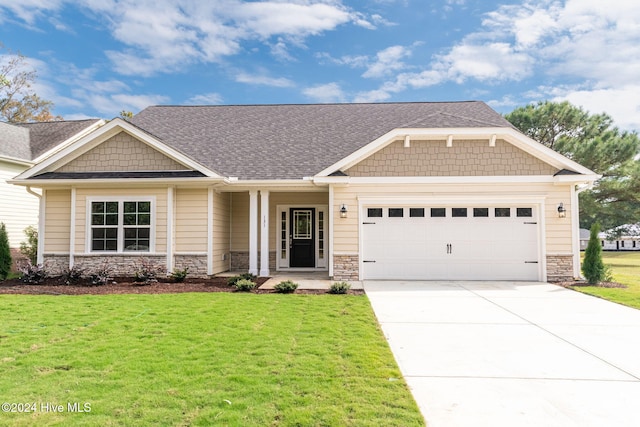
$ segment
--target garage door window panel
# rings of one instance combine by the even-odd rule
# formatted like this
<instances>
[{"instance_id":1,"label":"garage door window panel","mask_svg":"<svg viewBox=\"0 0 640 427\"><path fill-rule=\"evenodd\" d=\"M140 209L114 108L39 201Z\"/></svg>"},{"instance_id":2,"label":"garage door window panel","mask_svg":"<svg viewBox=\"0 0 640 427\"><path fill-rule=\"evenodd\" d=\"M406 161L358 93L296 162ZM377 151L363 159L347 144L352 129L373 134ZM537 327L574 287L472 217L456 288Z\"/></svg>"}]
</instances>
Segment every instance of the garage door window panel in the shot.
<instances>
[{"instance_id":1,"label":"garage door window panel","mask_svg":"<svg viewBox=\"0 0 640 427\"><path fill-rule=\"evenodd\" d=\"M446 208L431 208L430 211L430 215L433 219L434 218L446 217Z\"/></svg>"},{"instance_id":2,"label":"garage door window panel","mask_svg":"<svg viewBox=\"0 0 640 427\"><path fill-rule=\"evenodd\" d=\"M452 208L452 217L467 217L467 208Z\"/></svg>"},{"instance_id":3,"label":"garage door window panel","mask_svg":"<svg viewBox=\"0 0 640 427\"><path fill-rule=\"evenodd\" d=\"M367 216L370 218L381 218L383 215L383 209L381 208L368 208L367 211Z\"/></svg>"},{"instance_id":4,"label":"garage door window panel","mask_svg":"<svg viewBox=\"0 0 640 427\"><path fill-rule=\"evenodd\" d=\"M425 209L423 208L410 208L409 214L410 212L410 217L424 217L425 215Z\"/></svg>"},{"instance_id":5,"label":"garage door window panel","mask_svg":"<svg viewBox=\"0 0 640 427\"><path fill-rule=\"evenodd\" d=\"M495 217L500 217L502 218L511 216L511 208L495 208Z\"/></svg>"},{"instance_id":6,"label":"garage door window panel","mask_svg":"<svg viewBox=\"0 0 640 427\"><path fill-rule=\"evenodd\" d=\"M517 217L531 217L533 216L533 212L532 208L518 208L517 207L516 212Z\"/></svg>"},{"instance_id":7,"label":"garage door window panel","mask_svg":"<svg viewBox=\"0 0 640 427\"><path fill-rule=\"evenodd\" d=\"M388 214L389 218L402 218L404 215L404 209L402 208L389 208L388 210Z\"/></svg>"},{"instance_id":8,"label":"garage door window panel","mask_svg":"<svg viewBox=\"0 0 640 427\"><path fill-rule=\"evenodd\" d=\"M489 217L489 209L487 208L473 208L473 216L476 217Z\"/></svg>"}]
</instances>

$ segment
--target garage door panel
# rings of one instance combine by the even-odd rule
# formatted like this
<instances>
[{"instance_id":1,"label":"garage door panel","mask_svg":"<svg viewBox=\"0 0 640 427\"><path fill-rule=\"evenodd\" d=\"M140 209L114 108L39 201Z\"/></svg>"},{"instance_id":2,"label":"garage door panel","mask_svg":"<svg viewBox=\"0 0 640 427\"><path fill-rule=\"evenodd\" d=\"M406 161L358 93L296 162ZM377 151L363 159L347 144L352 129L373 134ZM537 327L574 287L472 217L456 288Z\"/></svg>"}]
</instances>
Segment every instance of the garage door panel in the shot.
<instances>
[{"instance_id":1,"label":"garage door panel","mask_svg":"<svg viewBox=\"0 0 640 427\"><path fill-rule=\"evenodd\" d=\"M465 280L539 280L539 252L538 239L539 225L535 220L536 208L530 208L535 216L527 218L516 217L516 208L509 209L512 216L494 217L494 208L489 208L490 217L451 217L451 209L447 208L447 217L430 217L428 207L424 217L409 217L409 208L404 208L404 217L388 218L386 208L383 217L375 218L375 225L363 225L362 259L375 262L363 263L363 279ZM468 215L473 215L473 208L467 208Z\"/></svg>"}]
</instances>

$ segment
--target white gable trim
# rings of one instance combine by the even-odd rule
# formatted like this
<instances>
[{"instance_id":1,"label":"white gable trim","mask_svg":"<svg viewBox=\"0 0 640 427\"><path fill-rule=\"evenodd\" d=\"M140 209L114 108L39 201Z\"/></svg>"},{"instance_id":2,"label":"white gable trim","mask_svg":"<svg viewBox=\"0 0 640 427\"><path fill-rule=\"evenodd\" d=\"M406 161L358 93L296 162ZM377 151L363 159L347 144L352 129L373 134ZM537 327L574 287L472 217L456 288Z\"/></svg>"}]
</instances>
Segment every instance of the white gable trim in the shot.
<instances>
[{"instance_id":1,"label":"white gable trim","mask_svg":"<svg viewBox=\"0 0 640 427\"><path fill-rule=\"evenodd\" d=\"M113 136L123 131L179 163L190 169L198 171L211 178L223 178L223 177L187 156L170 147L156 138L136 127L124 120L116 118L98 129L65 147L15 178L17 180L27 179L44 172L54 170L70 162L85 153L98 146Z\"/></svg>"},{"instance_id":2,"label":"white gable trim","mask_svg":"<svg viewBox=\"0 0 640 427\"><path fill-rule=\"evenodd\" d=\"M104 125L106 121L102 119L98 119L92 124L76 134L72 136L66 140L47 151L33 160L33 163L36 164L57 152L63 149L69 145L94 131Z\"/></svg>"},{"instance_id":3,"label":"white gable trim","mask_svg":"<svg viewBox=\"0 0 640 427\"><path fill-rule=\"evenodd\" d=\"M506 127L498 128L415 128L407 129L397 128L385 134L348 156L318 173L315 177L326 177L336 171L350 168L395 141L404 141L408 135L410 140L445 140L455 144L455 139L486 139L488 146L494 139L502 139L558 169L567 169L583 175L596 176L594 172L548 148L514 129Z\"/></svg>"}]
</instances>

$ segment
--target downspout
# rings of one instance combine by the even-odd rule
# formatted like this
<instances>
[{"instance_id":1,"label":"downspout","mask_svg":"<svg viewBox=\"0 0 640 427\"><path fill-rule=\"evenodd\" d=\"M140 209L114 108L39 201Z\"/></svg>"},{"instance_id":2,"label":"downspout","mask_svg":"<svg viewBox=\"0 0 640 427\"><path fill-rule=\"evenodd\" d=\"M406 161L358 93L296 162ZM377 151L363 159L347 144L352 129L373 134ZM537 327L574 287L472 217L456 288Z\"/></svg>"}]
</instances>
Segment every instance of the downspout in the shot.
<instances>
[{"instance_id":1,"label":"downspout","mask_svg":"<svg viewBox=\"0 0 640 427\"><path fill-rule=\"evenodd\" d=\"M38 234L37 255L37 264L43 264L44 260L44 225L45 221L44 196L44 191L40 194L32 190L31 186L26 186L26 191L31 194L38 198L39 202Z\"/></svg>"}]
</instances>

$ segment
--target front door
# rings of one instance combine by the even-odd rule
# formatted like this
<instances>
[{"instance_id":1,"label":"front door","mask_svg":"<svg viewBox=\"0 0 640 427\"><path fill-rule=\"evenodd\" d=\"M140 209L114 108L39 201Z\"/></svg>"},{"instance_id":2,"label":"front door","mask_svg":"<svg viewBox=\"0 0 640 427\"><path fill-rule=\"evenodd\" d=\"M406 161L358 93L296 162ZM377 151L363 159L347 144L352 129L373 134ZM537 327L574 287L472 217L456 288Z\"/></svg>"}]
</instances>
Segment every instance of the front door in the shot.
<instances>
[{"instance_id":1,"label":"front door","mask_svg":"<svg viewBox=\"0 0 640 427\"><path fill-rule=\"evenodd\" d=\"M291 208L290 211L290 267L315 267L315 209L311 208Z\"/></svg>"}]
</instances>

